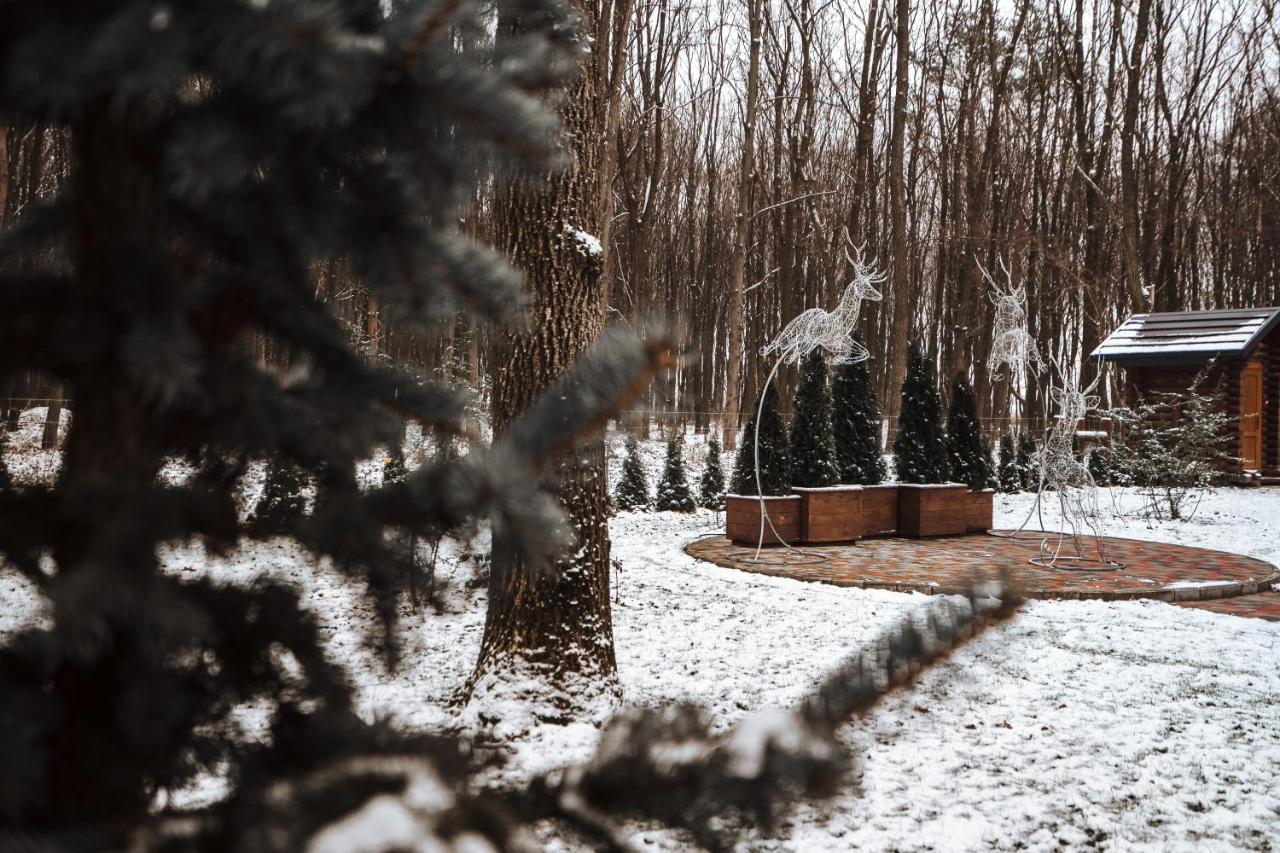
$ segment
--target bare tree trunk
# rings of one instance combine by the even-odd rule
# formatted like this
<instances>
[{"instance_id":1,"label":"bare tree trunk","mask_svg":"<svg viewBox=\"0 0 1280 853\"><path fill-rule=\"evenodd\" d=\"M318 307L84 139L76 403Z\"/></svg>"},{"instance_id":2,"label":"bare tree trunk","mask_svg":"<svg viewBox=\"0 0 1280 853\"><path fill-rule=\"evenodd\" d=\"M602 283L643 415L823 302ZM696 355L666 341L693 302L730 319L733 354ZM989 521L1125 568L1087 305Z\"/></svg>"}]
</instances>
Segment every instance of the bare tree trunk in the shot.
<instances>
[{"instance_id":1,"label":"bare tree trunk","mask_svg":"<svg viewBox=\"0 0 1280 853\"><path fill-rule=\"evenodd\" d=\"M896 45L895 88L892 126L889 149L889 169L892 260L890 286L887 301L892 310L889 372L886 392L885 409L890 415L897 415L900 403L897 393L905 375L907 346L911 315L914 307L910 295L910 251L908 243L904 172L904 153L910 57L910 18L911 4L906 0L897 0L895 25L896 31Z\"/></svg>"},{"instance_id":2,"label":"bare tree trunk","mask_svg":"<svg viewBox=\"0 0 1280 853\"><path fill-rule=\"evenodd\" d=\"M757 116L763 7L762 0L747 0L750 44L746 99L743 109L743 137L738 177L738 192L730 270L727 320L729 327L729 346L726 374L724 409L727 413L723 425L723 445L726 450L735 450L738 424L745 399L740 390L740 371L743 358L743 309L744 283L750 224L751 191L755 167L754 148L755 125Z\"/></svg>"},{"instance_id":3,"label":"bare tree trunk","mask_svg":"<svg viewBox=\"0 0 1280 853\"><path fill-rule=\"evenodd\" d=\"M561 111L567 166L562 172L516 180L498 192L496 230L499 243L510 252L517 267L525 271L532 304L530 328L499 335L490 365L493 427L498 434L571 365L603 329L608 284L602 277L607 242L595 238L606 231L609 215L599 181L613 174L609 109L616 109L616 90L598 64L609 70L623 48L611 51L615 38L625 45L629 3L614 7L580 6L586 32L594 34L591 50L583 53L579 77L567 94ZM484 679L534 675L562 692L560 706L572 716L568 693L585 702L593 690L616 692L616 671L609 594L610 549L604 442L594 438L558 463L546 481L565 509L579 542L575 552L549 572L534 572L514 557L501 537L495 538L484 637L472 681L473 688Z\"/></svg>"},{"instance_id":4,"label":"bare tree trunk","mask_svg":"<svg viewBox=\"0 0 1280 853\"><path fill-rule=\"evenodd\" d=\"M1127 86L1121 133L1121 175L1124 217L1123 240L1125 282L1134 311L1146 311L1150 302L1143 291L1140 275L1139 244L1139 217L1138 180L1136 171L1134 146L1141 95L1142 59L1149 28L1152 0L1139 0L1134 43L1127 64Z\"/></svg>"}]
</instances>

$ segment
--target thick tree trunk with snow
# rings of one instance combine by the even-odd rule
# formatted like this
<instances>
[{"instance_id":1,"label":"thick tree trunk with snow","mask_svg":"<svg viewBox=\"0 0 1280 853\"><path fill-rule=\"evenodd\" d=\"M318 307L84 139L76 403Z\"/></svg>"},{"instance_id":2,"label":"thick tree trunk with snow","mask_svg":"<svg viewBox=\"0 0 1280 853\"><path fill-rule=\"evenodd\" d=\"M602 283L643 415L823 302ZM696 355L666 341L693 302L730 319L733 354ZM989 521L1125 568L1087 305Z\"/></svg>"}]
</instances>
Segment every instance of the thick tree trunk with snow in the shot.
<instances>
[{"instance_id":1,"label":"thick tree trunk with snow","mask_svg":"<svg viewBox=\"0 0 1280 853\"><path fill-rule=\"evenodd\" d=\"M493 427L497 435L547 389L603 331L608 283L604 277L609 195L600 184L613 176L609 130L615 125L616 95L608 69L618 56L608 47L624 35L628 4L600 9L588 4L581 7L585 29L595 37L561 109L567 166L560 172L513 181L498 192L496 236L526 276L531 302L528 328L498 334L490 364ZM546 483L564 507L579 542L572 555L559 561L552 571L538 572L512 556L499 536L495 539L484 638L471 685L476 689L487 679L517 679L530 674L576 695L595 687L612 693L617 683L609 595L610 544L604 443L596 438L580 446L546 475ZM615 29L601 39L601 15L611 15Z\"/></svg>"}]
</instances>

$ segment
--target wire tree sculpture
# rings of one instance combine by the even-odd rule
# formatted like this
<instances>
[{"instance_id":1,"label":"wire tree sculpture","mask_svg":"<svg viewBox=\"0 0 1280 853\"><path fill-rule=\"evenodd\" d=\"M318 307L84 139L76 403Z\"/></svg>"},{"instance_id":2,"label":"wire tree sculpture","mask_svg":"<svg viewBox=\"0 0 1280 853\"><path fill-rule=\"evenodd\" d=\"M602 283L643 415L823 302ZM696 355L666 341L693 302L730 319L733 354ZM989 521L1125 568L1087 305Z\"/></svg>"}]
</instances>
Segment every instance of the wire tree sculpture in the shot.
<instances>
[{"instance_id":1,"label":"wire tree sculpture","mask_svg":"<svg viewBox=\"0 0 1280 853\"><path fill-rule=\"evenodd\" d=\"M860 317L862 304L866 301L879 301L882 297L876 287L885 277L867 263L862 248L855 248L852 255L847 249L845 256L852 266L853 277L842 293L835 309L829 312L820 308L811 308L799 314L780 331L778 335L761 349L761 356L776 356L774 364L761 390L757 411L753 453L760 512L760 531L754 560L758 562L763 545L766 522L779 542L789 549L795 551L779 534L768 515L760 477L759 446L759 427L765 394L783 364L797 364L811 352L820 347L826 350L835 364L856 363L870 358L868 350L852 336Z\"/></svg>"}]
</instances>

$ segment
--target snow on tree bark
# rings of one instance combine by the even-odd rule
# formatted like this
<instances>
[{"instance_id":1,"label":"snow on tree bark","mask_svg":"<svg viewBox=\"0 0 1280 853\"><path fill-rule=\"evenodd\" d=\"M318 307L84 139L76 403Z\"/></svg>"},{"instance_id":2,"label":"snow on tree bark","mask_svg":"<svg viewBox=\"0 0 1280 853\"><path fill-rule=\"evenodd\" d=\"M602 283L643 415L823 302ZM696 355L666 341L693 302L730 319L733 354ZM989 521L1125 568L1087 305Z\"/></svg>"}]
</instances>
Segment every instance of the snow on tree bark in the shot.
<instances>
[{"instance_id":1,"label":"snow on tree bark","mask_svg":"<svg viewBox=\"0 0 1280 853\"><path fill-rule=\"evenodd\" d=\"M565 167L557 172L511 180L499 189L495 203L497 240L525 275L531 298L529 328L499 334L490 364L493 428L497 436L569 367L603 330L609 282L602 280L604 244L595 234L608 235L607 195L599 183L612 178L610 144L601 136L608 123L607 80L599 75L599 62L608 63L607 47L583 36L577 79L564 94L560 109ZM555 689L562 689L569 678L613 694L617 688L609 589L609 514L604 441L597 438L584 443L557 461L545 484L565 510L578 547L550 572L534 572L495 538L484 636L470 685L510 677L515 684L531 672ZM596 33L598 9L590 4L577 4L585 33ZM529 23L514 19L500 21L500 30L517 32Z\"/></svg>"}]
</instances>

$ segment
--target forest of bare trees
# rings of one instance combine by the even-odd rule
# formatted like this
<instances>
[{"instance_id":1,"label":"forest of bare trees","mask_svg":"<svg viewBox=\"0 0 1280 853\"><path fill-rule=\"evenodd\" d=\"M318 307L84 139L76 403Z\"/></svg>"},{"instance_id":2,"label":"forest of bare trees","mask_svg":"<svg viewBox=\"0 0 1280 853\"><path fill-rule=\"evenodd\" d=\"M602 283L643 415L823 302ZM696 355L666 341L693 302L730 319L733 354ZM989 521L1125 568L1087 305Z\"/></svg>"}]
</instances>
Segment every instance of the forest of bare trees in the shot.
<instances>
[{"instance_id":1,"label":"forest of bare trees","mask_svg":"<svg viewBox=\"0 0 1280 853\"><path fill-rule=\"evenodd\" d=\"M886 276L884 298L862 320L885 412L894 415L909 341L923 341L935 354L943 378L983 363L992 326L984 270L1026 283L1032 326L1041 350L1072 370L1128 312L1264 305L1280 303L1280 35L1272 1L1233 7L1204 0L1009 0L959 0L935 6L887 0L636 0L602 7L603 39L622 72L602 84L616 87L617 108L592 119L601 138L595 159L613 170L598 180L607 319L640 326L653 315L677 321L688 355L635 408L673 415L702 429L722 425L731 444L738 411L755 396L761 374L760 347L797 312L834 301L860 248ZM316 279L369 351L486 388L492 344L488 331L445 320L436 336L405 331L340 269L323 269ZM11 222L33 198L56 191L66 150L56 130L10 126L0 139L4 219ZM972 369L982 416L990 421L1041 409L1032 384L1025 402ZM498 244L508 215L489 187L476 200L467 227ZM25 379L0 396L35 399L58 395L58 389Z\"/></svg>"}]
</instances>

